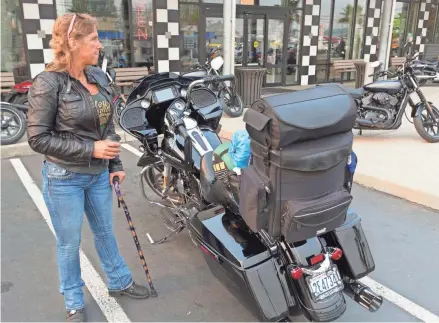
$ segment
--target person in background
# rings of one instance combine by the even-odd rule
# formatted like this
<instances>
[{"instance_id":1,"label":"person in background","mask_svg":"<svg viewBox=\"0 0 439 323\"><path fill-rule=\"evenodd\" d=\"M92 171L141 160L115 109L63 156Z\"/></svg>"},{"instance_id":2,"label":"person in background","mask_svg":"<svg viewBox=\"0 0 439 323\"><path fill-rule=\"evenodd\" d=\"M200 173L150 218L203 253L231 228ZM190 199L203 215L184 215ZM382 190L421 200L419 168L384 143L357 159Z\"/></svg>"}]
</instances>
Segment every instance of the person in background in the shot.
<instances>
[{"instance_id":1,"label":"person in background","mask_svg":"<svg viewBox=\"0 0 439 323\"><path fill-rule=\"evenodd\" d=\"M101 266L106 276L110 296L125 295L134 298L147 298L150 294L148 288L135 283L128 267L119 252L113 231L112 216L112 193L111 184L114 177L118 176L121 184L126 175L119 157L120 144L106 139L110 135L115 134L115 129L112 119L114 108L111 104L112 95L106 76L100 68L93 66L97 64L102 46L98 38L96 19L86 14L67 14L57 18L53 30L51 44L55 58L47 67L45 71L36 76L28 95L29 106L28 119L28 143L33 150L46 156L42 166L43 184L43 194L56 235L58 268L60 281L59 290L63 295L67 312L67 321L78 322L85 321L83 283L81 274L79 250L84 211L90 225Z\"/></svg>"}]
</instances>

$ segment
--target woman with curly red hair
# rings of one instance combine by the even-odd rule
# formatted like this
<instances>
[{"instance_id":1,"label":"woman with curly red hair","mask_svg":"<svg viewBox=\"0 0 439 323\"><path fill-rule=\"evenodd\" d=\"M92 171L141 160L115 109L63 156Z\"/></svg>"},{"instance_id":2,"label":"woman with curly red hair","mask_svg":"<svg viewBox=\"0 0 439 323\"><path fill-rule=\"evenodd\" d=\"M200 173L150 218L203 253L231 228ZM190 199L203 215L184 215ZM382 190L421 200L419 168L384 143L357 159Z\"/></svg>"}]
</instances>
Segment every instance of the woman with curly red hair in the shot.
<instances>
[{"instance_id":1,"label":"woman with curly red hair","mask_svg":"<svg viewBox=\"0 0 439 323\"><path fill-rule=\"evenodd\" d=\"M98 38L96 19L86 14L66 14L57 19L54 26L51 43L55 58L35 79L28 95L29 106L28 119L28 141L31 149L46 156L42 166L43 182L43 194L57 238L57 255L60 284L59 288L64 297L67 314L67 321L85 321L83 283L81 276L79 253L83 215L85 213L94 236L94 241L101 265L106 275L110 295L127 295L133 298L147 298L150 294L148 288L134 283L130 272L118 249L112 226L112 196L111 183L114 176L118 176L121 183L126 176L119 156L121 144L105 139L110 135L115 134L113 119L114 108L111 103L112 93L106 76L103 71L96 67L102 46Z\"/></svg>"}]
</instances>

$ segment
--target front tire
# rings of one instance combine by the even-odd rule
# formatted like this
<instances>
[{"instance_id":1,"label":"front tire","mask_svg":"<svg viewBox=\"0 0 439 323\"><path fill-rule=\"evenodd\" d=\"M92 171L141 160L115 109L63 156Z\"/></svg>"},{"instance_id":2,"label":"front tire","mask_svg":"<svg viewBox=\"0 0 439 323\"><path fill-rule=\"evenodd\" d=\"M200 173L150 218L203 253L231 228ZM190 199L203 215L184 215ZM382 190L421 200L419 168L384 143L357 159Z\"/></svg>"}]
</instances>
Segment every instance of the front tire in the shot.
<instances>
[{"instance_id":1,"label":"front tire","mask_svg":"<svg viewBox=\"0 0 439 323\"><path fill-rule=\"evenodd\" d=\"M242 115L244 109L242 100L239 95L235 92L235 97L233 100L231 97L231 92L230 90L228 91L225 90L221 91L219 96L220 100L224 102L224 104L223 108L225 113L230 117L234 118L238 117Z\"/></svg>"},{"instance_id":2,"label":"front tire","mask_svg":"<svg viewBox=\"0 0 439 323\"><path fill-rule=\"evenodd\" d=\"M431 106L436 119L433 121L424 104L419 105L417 110L417 114L414 119L414 124L415 128L418 133L423 139L429 143L435 143L439 142L439 111L434 105L430 103L430 107Z\"/></svg>"}]
</instances>

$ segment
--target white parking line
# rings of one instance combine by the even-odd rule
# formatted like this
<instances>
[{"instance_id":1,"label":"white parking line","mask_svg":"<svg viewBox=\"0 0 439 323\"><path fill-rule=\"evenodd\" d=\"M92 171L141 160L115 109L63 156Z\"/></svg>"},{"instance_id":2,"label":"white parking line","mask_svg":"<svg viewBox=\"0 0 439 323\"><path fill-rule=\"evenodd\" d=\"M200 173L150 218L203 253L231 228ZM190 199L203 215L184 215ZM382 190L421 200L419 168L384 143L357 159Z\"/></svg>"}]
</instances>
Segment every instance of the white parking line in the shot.
<instances>
[{"instance_id":1,"label":"white parking line","mask_svg":"<svg viewBox=\"0 0 439 323\"><path fill-rule=\"evenodd\" d=\"M146 235L148 238L151 244L154 244L154 242L152 238L149 233L146 233Z\"/></svg>"},{"instance_id":2,"label":"white parking line","mask_svg":"<svg viewBox=\"0 0 439 323\"><path fill-rule=\"evenodd\" d=\"M127 315L115 299L109 296L107 287L83 251L80 248L80 259L81 263L82 277L88 289L108 321L109 322L131 322ZM15 158L10 160L21 181L46 222L54 235L55 233L51 222L49 213L42 195L41 191L35 183L26 169L20 159Z\"/></svg>"},{"instance_id":3,"label":"white parking line","mask_svg":"<svg viewBox=\"0 0 439 323\"><path fill-rule=\"evenodd\" d=\"M424 322L439 322L439 316L436 315L418 305L406 298L402 296L390 289L380 284L369 277L365 277L359 280L365 284L369 287L376 293L380 295L384 298L396 305L413 316L419 319Z\"/></svg>"},{"instance_id":4,"label":"white parking line","mask_svg":"<svg viewBox=\"0 0 439 323\"><path fill-rule=\"evenodd\" d=\"M139 157L141 157L143 155L142 152L128 144L124 143L125 144L121 144L122 147Z\"/></svg>"},{"instance_id":5,"label":"white parking line","mask_svg":"<svg viewBox=\"0 0 439 323\"><path fill-rule=\"evenodd\" d=\"M376 293L389 301L402 309L413 316L425 322L439 322L439 316L432 313L426 309L416 304L408 299L368 277L365 277L359 280L369 287ZM123 148L131 152L137 156L142 156L142 152L128 144L122 144ZM146 235L152 240L148 234Z\"/></svg>"}]
</instances>

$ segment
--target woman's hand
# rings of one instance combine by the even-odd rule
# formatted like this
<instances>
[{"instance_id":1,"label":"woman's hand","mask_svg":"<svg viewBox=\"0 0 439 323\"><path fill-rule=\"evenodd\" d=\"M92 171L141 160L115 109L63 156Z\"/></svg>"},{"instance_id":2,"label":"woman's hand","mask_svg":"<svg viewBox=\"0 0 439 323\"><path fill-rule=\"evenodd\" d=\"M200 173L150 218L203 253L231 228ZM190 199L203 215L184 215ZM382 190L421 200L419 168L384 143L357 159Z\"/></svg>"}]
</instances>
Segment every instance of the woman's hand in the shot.
<instances>
[{"instance_id":1,"label":"woman's hand","mask_svg":"<svg viewBox=\"0 0 439 323\"><path fill-rule=\"evenodd\" d=\"M116 175L119 179L119 184L121 184L126 176L126 175L125 171L120 171L118 172L110 173L110 184L113 185L113 179Z\"/></svg>"},{"instance_id":2,"label":"woman's hand","mask_svg":"<svg viewBox=\"0 0 439 323\"><path fill-rule=\"evenodd\" d=\"M94 144L93 158L106 159L113 159L119 155L120 151L120 143L115 142L107 140L102 140L104 141L95 141Z\"/></svg>"}]
</instances>

